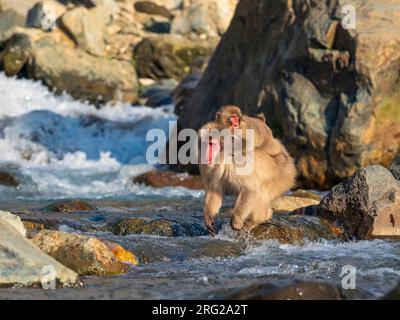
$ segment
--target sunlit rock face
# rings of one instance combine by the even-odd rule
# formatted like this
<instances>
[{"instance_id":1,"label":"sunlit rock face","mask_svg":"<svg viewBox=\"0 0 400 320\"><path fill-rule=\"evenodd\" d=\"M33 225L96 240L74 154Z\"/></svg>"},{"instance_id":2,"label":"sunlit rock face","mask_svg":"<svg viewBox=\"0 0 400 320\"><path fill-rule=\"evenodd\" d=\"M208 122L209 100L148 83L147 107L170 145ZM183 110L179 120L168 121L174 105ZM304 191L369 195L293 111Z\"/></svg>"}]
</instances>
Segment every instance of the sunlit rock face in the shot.
<instances>
[{"instance_id":1,"label":"sunlit rock face","mask_svg":"<svg viewBox=\"0 0 400 320\"><path fill-rule=\"evenodd\" d=\"M221 105L237 104L246 112L254 115L262 110L275 134L280 137L296 158L303 185L310 187L325 188L354 173L359 167L377 163L388 165L399 152L400 120L398 109L399 95L398 84L400 25L398 17L400 6L395 0L373 1L277 1L241 0L231 24L221 41L208 66L197 89L180 114L180 127L198 128L212 117ZM353 5L356 16L356 26L342 25L342 9L347 4Z\"/></svg>"}]
</instances>

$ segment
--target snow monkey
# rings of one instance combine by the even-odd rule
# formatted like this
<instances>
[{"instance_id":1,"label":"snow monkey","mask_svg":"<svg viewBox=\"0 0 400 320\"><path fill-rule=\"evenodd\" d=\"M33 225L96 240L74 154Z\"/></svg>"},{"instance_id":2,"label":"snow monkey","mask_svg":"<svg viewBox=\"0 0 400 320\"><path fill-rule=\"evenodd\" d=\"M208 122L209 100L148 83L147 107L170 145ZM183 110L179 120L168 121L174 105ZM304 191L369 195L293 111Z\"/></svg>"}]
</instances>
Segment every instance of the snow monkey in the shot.
<instances>
[{"instance_id":1,"label":"snow monkey","mask_svg":"<svg viewBox=\"0 0 400 320\"><path fill-rule=\"evenodd\" d=\"M214 221L221 207L224 195L232 194L237 197L234 206L230 211L231 215L231 227L235 230L250 230L258 225L267 221L272 217L272 206L275 200L290 189L295 184L296 170L293 160L285 148L272 134L262 117L255 118L243 115L239 107L233 106L224 106L217 112L215 120L204 125L199 131L200 142L208 144L206 152L208 162L200 162L199 166L202 179L205 189L204 218L207 229L214 237L215 233ZM209 134L209 130L215 130L219 131L226 129L230 130L235 137L237 129L254 129L254 136L253 151L244 148L245 152L253 152L253 169L250 173L243 175L237 174L235 161L231 162L226 161L224 150L226 142L225 137L219 138Z\"/></svg>"}]
</instances>

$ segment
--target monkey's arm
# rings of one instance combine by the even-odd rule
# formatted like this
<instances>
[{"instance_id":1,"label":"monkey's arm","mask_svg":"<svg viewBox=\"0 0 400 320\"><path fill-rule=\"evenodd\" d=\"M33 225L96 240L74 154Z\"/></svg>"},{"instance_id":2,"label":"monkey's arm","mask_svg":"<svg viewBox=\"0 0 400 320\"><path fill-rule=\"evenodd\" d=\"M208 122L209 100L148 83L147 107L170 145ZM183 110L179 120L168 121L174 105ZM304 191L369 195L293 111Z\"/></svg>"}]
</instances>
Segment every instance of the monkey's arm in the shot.
<instances>
[{"instance_id":1,"label":"monkey's arm","mask_svg":"<svg viewBox=\"0 0 400 320\"><path fill-rule=\"evenodd\" d=\"M215 218L221 207L223 198L221 193L214 191L207 190L206 193L205 198L204 213L203 211L204 217L204 219L207 230L209 231L212 236L215 236L215 228L214 226L215 222Z\"/></svg>"}]
</instances>

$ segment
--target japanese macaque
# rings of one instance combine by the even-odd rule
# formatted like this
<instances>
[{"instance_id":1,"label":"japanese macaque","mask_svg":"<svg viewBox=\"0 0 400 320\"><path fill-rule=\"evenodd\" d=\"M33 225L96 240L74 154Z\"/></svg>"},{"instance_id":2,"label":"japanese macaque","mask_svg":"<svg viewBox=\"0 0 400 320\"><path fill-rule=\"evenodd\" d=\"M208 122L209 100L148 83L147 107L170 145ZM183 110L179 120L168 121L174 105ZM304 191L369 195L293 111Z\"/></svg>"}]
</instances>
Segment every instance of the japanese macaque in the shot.
<instances>
[{"instance_id":1,"label":"japanese macaque","mask_svg":"<svg viewBox=\"0 0 400 320\"><path fill-rule=\"evenodd\" d=\"M207 161L200 162L199 168L206 192L205 196L204 213L205 224L209 232L215 236L215 219L222 205L224 195L232 194L237 196L234 207L230 210L231 216L231 227L235 230L250 230L258 225L267 221L272 217L272 206L275 200L290 189L295 184L296 171L294 162L283 145L278 140L273 138L272 132L261 118L253 118L242 114L240 108L233 106L222 107L217 113L215 120L204 125L199 131L200 141L207 143L206 156ZM224 138L219 138L208 134L213 129L219 131L225 129L232 131L232 135L235 136L235 129L254 129L254 139L253 150L243 149L246 153L251 153L253 157L253 164L251 172L239 175L237 170L242 164L237 164L233 158L233 162L226 160L224 149L226 145Z\"/></svg>"}]
</instances>

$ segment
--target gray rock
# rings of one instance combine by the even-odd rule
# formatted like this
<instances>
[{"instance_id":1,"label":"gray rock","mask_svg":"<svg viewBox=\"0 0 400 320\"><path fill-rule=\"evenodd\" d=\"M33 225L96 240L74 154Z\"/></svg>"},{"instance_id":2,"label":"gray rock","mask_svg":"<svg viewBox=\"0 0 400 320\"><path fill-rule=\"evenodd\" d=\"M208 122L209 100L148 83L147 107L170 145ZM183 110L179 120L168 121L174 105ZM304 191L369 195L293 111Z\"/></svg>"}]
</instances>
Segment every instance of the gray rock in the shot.
<instances>
[{"instance_id":1,"label":"gray rock","mask_svg":"<svg viewBox=\"0 0 400 320\"><path fill-rule=\"evenodd\" d=\"M194 33L200 35L205 35L208 37L217 37L223 33L228 26L233 15L233 14L237 0L205 0L201 1L186 1L183 7L183 11L181 13L177 14L172 23L171 29L171 33L186 34Z\"/></svg>"},{"instance_id":2,"label":"gray rock","mask_svg":"<svg viewBox=\"0 0 400 320\"><path fill-rule=\"evenodd\" d=\"M6 35L7 32L17 26L23 26L25 21L25 18L14 11L10 9L0 12L0 41L2 41Z\"/></svg>"},{"instance_id":3,"label":"gray rock","mask_svg":"<svg viewBox=\"0 0 400 320\"><path fill-rule=\"evenodd\" d=\"M397 180L400 180L400 156L395 159L395 160L391 165L389 169Z\"/></svg>"},{"instance_id":4,"label":"gray rock","mask_svg":"<svg viewBox=\"0 0 400 320\"><path fill-rule=\"evenodd\" d=\"M347 237L355 237L359 239L367 239L385 237L400 237L400 182L395 179L389 170L379 165L375 165L360 169L350 178L334 187L329 193L321 202L317 210L318 214L328 218L338 220L344 227Z\"/></svg>"},{"instance_id":5,"label":"gray rock","mask_svg":"<svg viewBox=\"0 0 400 320\"><path fill-rule=\"evenodd\" d=\"M34 245L27 239L23 237L17 229L7 222L0 218L0 285L6 286L19 285L37 285L46 280L45 275L49 276L48 280L52 279L64 285L76 284L78 280L78 275L55 260L42 252L39 248ZM54 277L50 274L53 269L55 272Z\"/></svg>"},{"instance_id":6,"label":"gray rock","mask_svg":"<svg viewBox=\"0 0 400 320\"><path fill-rule=\"evenodd\" d=\"M19 216L13 214L9 212L3 211L0 210L0 220L8 223L14 228L24 237L26 236L26 230Z\"/></svg>"},{"instance_id":7,"label":"gray rock","mask_svg":"<svg viewBox=\"0 0 400 320\"><path fill-rule=\"evenodd\" d=\"M93 8L89 9L82 7L75 8L65 13L61 18L61 25L68 35L70 35L80 48L92 54L99 56L104 56L105 50L105 43L103 37L105 27L111 20L111 15L107 8L103 6Z\"/></svg>"}]
</instances>

